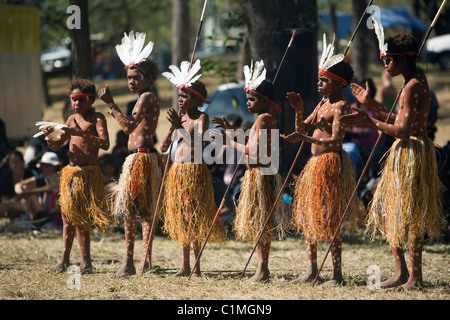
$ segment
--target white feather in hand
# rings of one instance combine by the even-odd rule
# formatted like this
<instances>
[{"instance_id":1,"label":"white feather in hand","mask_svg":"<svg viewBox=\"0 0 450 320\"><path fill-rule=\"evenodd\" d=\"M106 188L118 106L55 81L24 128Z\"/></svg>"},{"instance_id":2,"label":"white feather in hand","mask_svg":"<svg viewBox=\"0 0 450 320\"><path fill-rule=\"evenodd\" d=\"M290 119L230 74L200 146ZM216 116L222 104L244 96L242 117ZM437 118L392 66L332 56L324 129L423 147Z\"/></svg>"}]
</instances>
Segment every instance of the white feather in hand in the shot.
<instances>
[{"instance_id":1,"label":"white feather in hand","mask_svg":"<svg viewBox=\"0 0 450 320\"><path fill-rule=\"evenodd\" d=\"M45 139L46 140L57 141L61 139L61 135L65 133L64 129L69 127L66 126L66 125L53 122L44 121L40 121L35 123L35 125L39 127L40 130L48 128L53 128L54 131L48 135ZM45 134L41 131L32 136L35 138Z\"/></svg>"},{"instance_id":2,"label":"white feather in hand","mask_svg":"<svg viewBox=\"0 0 450 320\"><path fill-rule=\"evenodd\" d=\"M164 72L161 74L170 81L177 87L179 87L183 85L189 87L202 76L199 74L197 75L201 68L200 60L198 58L189 70L189 65L190 65L189 61L185 61L181 62L180 68L174 65L170 65L169 68L173 73L168 72Z\"/></svg>"},{"instance_id":3,"label":"white feather in hand","mask_svg":"<svg viewBox=\"0 0 450 320\"><path fill-rule=\"evenodd\" d=\"M121 44L115 46L116 51L119 57L125 66L127 66L132 63L138 64L139 63L150 55L153 49L154 44L151 40L144 48L146 33L142 33L131 31L128 36L125 32Z\"/></svg>"},{"instance_id":4,"label":"white feather in hand","mask_svg":"<svg viewBox=\"0 0 450 320\"><path fill-rule=\"evenodd\" d=\"M245 80L245 87L251 90L253 90L257 89L260 84L266 79L266 69L264 68L264 64L263 60L259 61L257 61L253 66L253 59L251 62L251 66L246 65L243 67L243 71Z\"/></svg>"},{"instance_id":5,"label":"white feather in hand","mask_svg":"<svg viewBox=\"0 0 450 320\"><path fill-rule=\"evenodd\" d=\"M335 36L333 36L333 40L332 43L327 45L326 40L326 36L324 33L323 38L323 49L321 58L319 64L319 68L325 70L340 62L344 59L344 55L342 54L333 55L334 51L334 46Z\"/></svg>"},{"instance_id":6,"label":"white feather in hand","mask_svg":"<svg viewBox=\"0 0 450 320\"><path fill-rule=\"evenodd\" d=\"M384 30L382 25L381 22L377 21L372 15L372 19L374 26L374 30L376 34L378 40L379 48L381 54L384 55L387 53L388 46L386 42L385 44L385 39Z\"/></svg>"}]
</instances>

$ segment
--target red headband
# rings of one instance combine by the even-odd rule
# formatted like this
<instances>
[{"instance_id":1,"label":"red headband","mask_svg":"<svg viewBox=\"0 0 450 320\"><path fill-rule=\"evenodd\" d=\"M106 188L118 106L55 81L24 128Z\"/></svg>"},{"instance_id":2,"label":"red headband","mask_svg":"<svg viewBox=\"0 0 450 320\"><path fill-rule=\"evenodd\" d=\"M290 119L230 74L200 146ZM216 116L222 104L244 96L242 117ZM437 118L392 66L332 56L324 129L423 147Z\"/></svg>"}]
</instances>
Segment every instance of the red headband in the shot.
<instances>
[{"instance_id":1,"label":"red headband","mask_svg":"<svg viewBox=\"0 0 450 320\"><path fill-rule=\"evenodd\" d=\"M342 82L345 87L348 83L346 80L331 72L323 69L319 69L319 75L321 75L336 81L340 81Z\"/></svg>"},{"instance_id":2,"label":"red headband","mask_svg":"<svg viewBox=\"0 0 450 320\"><path fill-rule=\"evenodd\" d=\"M279 105L278 105L274 102L265 96L258 92L254 90L250 89L246 87L244 87L245 92L246 91L249 91L259 95L267 99L271 104L271 110L273 115L275 115L275 113L273 109L273 106L275 106L278 112L281 113L281 109Z\"/></svg>"},{"instance_id":3,"label":"red headband","mask_svg":"<svg viewBox=\"0 0 450 320\"><path fill-rule=\"evenodd\" d=\"M205 100L205 98L203 97L201 93L194 89L185 85L180 85L180 87L185 89L195 95L201 98L203 102L204 103L209 104L212 102L210 101Z\"/></svg>"},{"instance_id":4,"label":"red headband","mask_svg":"<svg viewBox=\"0 0 450 320\"><path fill-rule=\"evenodd\" d=\"M93 94L91 93L79 93L77 94L72 94L71 93L70 98L78 98L88 96L93 96Z\"/></svg>"},{"instance_id":5,"label":"red headband","mask_svg":"<svg viewBox=\"0 0 450 320\"><path fill-rule=\"evenodd\" d=\"M127 66L128 67L134 67L141 70L145 72L145 69L137 65L137 64L132 63Z\"/></svg>"},{"instance_id":6,"label":"red headband","mask_svg":"<svg viewBox=\"0 0 450 320\"><path fill-rule=\"evenodd\" d=\"M416 52L408 52L396 53L392 53L388 52L386 53L380 52L380 59L384 56L401 55L415 55L418 53Z\"/></svg>"}]
</instances>

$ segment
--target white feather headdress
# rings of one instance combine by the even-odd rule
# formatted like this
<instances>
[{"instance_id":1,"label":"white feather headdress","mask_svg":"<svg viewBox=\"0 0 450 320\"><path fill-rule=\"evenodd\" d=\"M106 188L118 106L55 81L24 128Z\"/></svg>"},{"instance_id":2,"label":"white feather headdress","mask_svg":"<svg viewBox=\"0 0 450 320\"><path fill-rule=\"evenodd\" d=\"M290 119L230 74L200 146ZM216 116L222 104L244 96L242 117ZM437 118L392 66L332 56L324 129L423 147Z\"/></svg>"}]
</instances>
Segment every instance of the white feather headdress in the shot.
<instances>
[{"instance_id":1,"label":"white feather headdress","mask_svg":"<svg viewBox=\"0 0 450 320\"><path fill-rule=\"evenodd\" d=\"M170 81L177 87L184 86L189 87L196 81L200 78L202 74L197 74L201 68L200 61L198 58L189 70L190 61L185 61L181 62L180 68L174 65L170 65L169 68L173 73L168 72L164 72L161 74Z\"/></svg>"},{"instance_id":2,"label":"white feather headdress","mask_svg":"<svg viewBox=\"0 0 450 320\"><path fill-rule=\"evenodd\" d=\"M377 21L372 15L372 18L374 26L374 30L376 34L378 41L380 53L380 56L382 56L386 55L388 47L387 43L385 43L385 39L384 30L382 25L381 22Z\"/></svg>"},{"instance_id":3,"label":"white feather headdress","mask_svg":"<svg viewBox=\"0 0 450 320\"><path fill-rule=\"evenodd\" d=\"M334 65L344 60L344 55L342 54L333 55L334 51L334 46L335 36L333 36L333 40L332 43L327 45L326 40L326 34L324 34L323 37L323 49L321 58L319 64L319 69L327 70L328 69Z\"/></svg>"},{"instance_id":4,"label":"white feather headdress","mask_svg":"<svg viewBox=\"0 0 450 320\"><path fill-rule=\"evenodd\" d=\"M256 61L254 65L252 59L251 61L251 66L246 65L243 67L243 71L245 80L245 87L248 89L253 90L257 89L260 84L266 79L266 69L264 68L264 64L263 60L259 61Z\"/></svg>"},{"instance_id":5,"label":"white feather headdress","mask_svg":"<svg viewBox=\"0 0 450 320\"><path fill-rule=\"evenodd\" d=\"M139 63L150 55L153 49L154 44L151 40L144 48L146 33L142 33L131 31L128 36L125 32L122 39L122 43L115 46L116 51L119 57L125 66L132 64L137 64Z\"/></svg>"}]
</instances>

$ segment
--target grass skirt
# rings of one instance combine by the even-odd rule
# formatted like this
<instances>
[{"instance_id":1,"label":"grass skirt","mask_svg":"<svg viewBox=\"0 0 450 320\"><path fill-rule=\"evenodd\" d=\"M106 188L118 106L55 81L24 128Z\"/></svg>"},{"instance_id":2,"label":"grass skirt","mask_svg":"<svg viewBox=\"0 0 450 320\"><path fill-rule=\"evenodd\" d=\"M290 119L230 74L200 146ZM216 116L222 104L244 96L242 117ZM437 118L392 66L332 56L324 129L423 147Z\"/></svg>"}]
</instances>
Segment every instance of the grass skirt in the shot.
<instances>
[{"instance_id":1,"label":"grass skirt","mask_svg":"<svg viewBox=\"0 0 450 320\"><path fill-rule=\"evenodd\" d=\"M103 233L107 231L112 221L111 217L107 213L105 202L105 192L103 182L103 175L100 167L96 165L88 166L72 166L68 165L63 168L61 172L60 185L60 195L59 202L62 213L70 224L84 229L89 231L91 225L97 228Z\"/></svg>"},{"instance_id":2,"label":"grass skirt","mask_svg":"<svg viewBox=\"0 0 450 320\"><path fill-rule=\"evenodd\" d=\"M382 174L373 198L370 204L369 213L366 221L368 229L372 234L373 238L378 231L386 236L388 242L393 246L398 248L407 242L408 232L413 238L422 237L426 234L431 238L439 239L443 234L446 223L442 207L442 186L438 176L435 146L428 137L412 137L408 140L396 140L391 148L383 169Z\"/></svg>"},{"instance_id":3,"label":"grass skirt","mask_svg":"<svg viewBox=\"0 0 450 320\"><path fill-rule=\"evenodd\" d=\"M171 239L176 240L183 245L187 245L194 240L202 242L206 239L218 209L214 201L214 193L211 176L208 168L205 163L200 164L194 163L173 163L167 175L164 187L164 225L162 229ZM210 236L209 240L213 242L222 243L226 242L226 229L221 219L217 219Z\"/></svg>"},{"instance_id":4,"label":"grass skirt","mask_svg":"<svg viewBox=\"0 0 450 320\"><path fill-rule=\"evenodd\" d=\"M111 196L110 202L111 208L111 212L114 218L125 217L130 212L147 221L152 221L155 211L161 183L162 173L162 161L160 155L156 153L137 153L127 156L123 165L117 188Z\"/></svg>"},{"instance_id":5,"label":"grass skirt","mask_svg":"<svg viewBox=\"0 0 450 320\"><path fill-rule=\"evenodd\" d=\"M296 183L294 198L292 202L292 207L293 215L292 222L297 232L302 232L308 241L315 242L326 240L332 240L335 233L356 185L351 159L345 151L340 152L342 153L331 152L311 157L302 171ZM357 228L357 222L362 216L364 212L363 205L357 197L353 197L352 201L346 214L345 223L346 228L351 230ZM340 229L338 235L340 235Z\"/></svg>"},{"instance_id":6,"label":"grass skirt","mask_svg":"<svg viewBox=\"0 0 450 320\"><path fill-rule=\"evenodd\" d=\"M236 217L233 228L237 240L243 240L256 241L264 225L282 186L281 178L279 174L271 175L263 175L260 168L251 168L246 171L241 186L241 192L236 210ZM289 219L287 208L284 202L280 199L277 204L273 213L272 218L268 223L264 233L261 237L261 244L270 241L275 231L277 232L279 237L283 237L285 232L289 226Z\"/></svg>"}]
</instances>

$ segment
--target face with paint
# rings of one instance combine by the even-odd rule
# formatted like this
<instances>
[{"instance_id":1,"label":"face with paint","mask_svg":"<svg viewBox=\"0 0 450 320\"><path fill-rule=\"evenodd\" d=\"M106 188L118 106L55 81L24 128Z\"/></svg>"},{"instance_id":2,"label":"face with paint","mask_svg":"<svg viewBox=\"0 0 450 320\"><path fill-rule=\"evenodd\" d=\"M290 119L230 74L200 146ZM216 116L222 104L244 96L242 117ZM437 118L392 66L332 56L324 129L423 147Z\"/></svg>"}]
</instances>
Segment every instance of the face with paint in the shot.
<instances>
[{"instance_id":1,"label":"face with paint","mask_svg":"<svg viewBox=\"0 0 450 320\"><path fill-rule=\"evenodd\" d=\"M265 113L269 111L270 103L262 96L254 93L250 91L247 91L246 94L247 102L246 104L249 111L255 114L260 114Z\"/></svg>"},{"instance_id":2,"label":"face with paint","mask_svg":"<svg viewBox=\"0 0 450 320\"><path fill-rule=\"evenodd\" d=\"M128 68L127 73L128 85L129 89L132 93L139 94L145 91L149 90L150 86L152 82L150 78L145 78L141 72L136 68Z\"/></svg>"},{"instance_id":3,"label":"face with paint","mask_svg":"<svg viewBox=\"0 0 450 320\"><path fill-rule=\"evenodd\" d=\"M180 110L188 112L188 111L197 110L199 106L201 106L202 102L201 98L191 93L187 90L183 88L179 88L178 91L178 105L180 109Z\"/></svg>"},{"instance_id":4,"label":"face with paint","mask_svg":"<svg viewBox=\"0 0 450 320\"><path fill-rule=\"evenodd\" d=\"M320 75L318 77L318 84L317 82L318 89L318 93L322 95L323 96L328 96L333 94L336 92L340 92L342 89L342 83L338 81L333 80L327 77Z\"/></svg>"},{"instance_id":5,"label":"face with paint","mask_svg":"<svg viewBox=\"0 0 450 320\"><path fill-rule=\"evenodd\" d=\"M404 60L402 56L395 57L389 56L383 56L381 60L383 62L387 72L391 77L394 77L400 74L401 74L402 67Z\"/></svg>"},{"instance_id":6,"label":"face with paint","mask_svg":"<svg viewBox=\"0 0 450 320\"><path fill-rule=\"evenodd\" d=\"M92 95L89 96L82 92L80 88L74 88L70 93L70 98L72 109L78 114L83 115L91 109L93 104L95 100L94 96Z\"/></svg>"}]
</instances>

